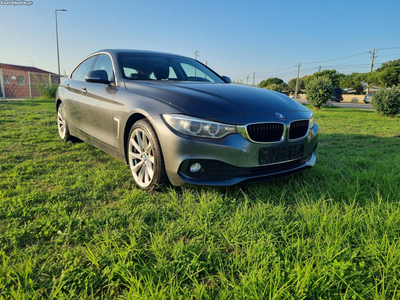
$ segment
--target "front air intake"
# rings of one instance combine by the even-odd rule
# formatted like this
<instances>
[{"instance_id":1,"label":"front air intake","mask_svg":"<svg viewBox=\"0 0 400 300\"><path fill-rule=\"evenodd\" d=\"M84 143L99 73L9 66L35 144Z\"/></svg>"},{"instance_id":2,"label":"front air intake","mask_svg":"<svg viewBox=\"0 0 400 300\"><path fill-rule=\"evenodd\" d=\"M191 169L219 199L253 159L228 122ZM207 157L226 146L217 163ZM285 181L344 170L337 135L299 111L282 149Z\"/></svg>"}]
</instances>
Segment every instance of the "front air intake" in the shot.
<instances>
[{"instance_id":1,"label":"front air intake","mask_svg":"<svg viewBox=\"0 0 400 300\"><path fill-rule=\"evenodd\" d=\"M307 133L308 128L309 124L309 120L303 120L301 121L296 121L291 123L290 126L289 136L289 140L293 140L301 138L303 138Z\"/></svg>"},{"instance_id":2,"label":"front air intake","mask_svg":"<svg viewBox=\"0 0 400 300\"><path fill-rule=\"evenodd\" d=\"M280 123L262 123L258 124L252 124L247 126L247 132L250 139L255 142L259 142L268 143L277 142L281 141L283 136L284 130L284 125Z\"/></svg>"}]
</instances>

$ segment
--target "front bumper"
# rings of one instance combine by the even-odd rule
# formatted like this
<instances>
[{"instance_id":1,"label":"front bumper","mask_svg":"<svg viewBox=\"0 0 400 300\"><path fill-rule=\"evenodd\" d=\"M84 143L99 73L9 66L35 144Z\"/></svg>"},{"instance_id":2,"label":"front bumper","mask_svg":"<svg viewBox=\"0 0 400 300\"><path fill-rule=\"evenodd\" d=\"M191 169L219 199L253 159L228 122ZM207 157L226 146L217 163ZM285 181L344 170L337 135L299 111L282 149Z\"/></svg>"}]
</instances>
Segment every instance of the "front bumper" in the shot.
<instances>
[{"instance_id":1,"label":"front bumper","mask_svg":"<svg viewBox=\"0 0 400 300\"><path fill-rule=\"evenodd\" d=\"M231 134L222 139L214 139L196 138L175 132L166 125L161 116L153 116L152 120L162 149L167 176L173 185L180 186L185 184L219 186L226 186L244 183L249 183L269 180L290 175L314 166L316 159L316 149L318 142L318 126L316 123L313 128L308 130L307 134L303 139L289 142L287 137L281 143L254 143L247 140L239 134ZM295 148L301 146L301 153L297 153L292 159L288 156L282 161L271 162L269 159L267 164L261 164L264 160L260 159L260 151L267 149L287 149ZM191 172L189 167L195 163L200 163L202 167L201 172Z\"/></svg>"}]
</instances>

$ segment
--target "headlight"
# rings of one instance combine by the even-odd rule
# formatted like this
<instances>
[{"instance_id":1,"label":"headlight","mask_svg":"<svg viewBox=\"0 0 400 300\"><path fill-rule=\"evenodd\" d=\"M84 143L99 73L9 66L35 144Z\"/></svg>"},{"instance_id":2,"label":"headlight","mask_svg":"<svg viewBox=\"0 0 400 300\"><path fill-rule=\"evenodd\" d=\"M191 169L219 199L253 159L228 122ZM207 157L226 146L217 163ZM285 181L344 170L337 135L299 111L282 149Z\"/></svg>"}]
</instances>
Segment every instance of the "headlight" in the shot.
<instances>
[{"instance_id":1,"label":"headlight","mask_svg":"<svg viewBox=\"0 0 400 300\"><path fill-rule=\"evenodd\" d=\"M215 122L193 117L183 115L167 114L162 115L164 119L171 127L177 131L185 134L194 136L198 137L215 138L221 138L231 133L236 133L236 126Z\"/></svg>"},{"instance_id":2,"label":"headlight","mask_svg":"<svg viewBox=\"0 0 400 300\"><path fill-rule=\"evenodd\" d=\"M313 116L313 113L309 119L309 128L312 129L313 128L315 124Z\"/></svg>"}]
</instances>

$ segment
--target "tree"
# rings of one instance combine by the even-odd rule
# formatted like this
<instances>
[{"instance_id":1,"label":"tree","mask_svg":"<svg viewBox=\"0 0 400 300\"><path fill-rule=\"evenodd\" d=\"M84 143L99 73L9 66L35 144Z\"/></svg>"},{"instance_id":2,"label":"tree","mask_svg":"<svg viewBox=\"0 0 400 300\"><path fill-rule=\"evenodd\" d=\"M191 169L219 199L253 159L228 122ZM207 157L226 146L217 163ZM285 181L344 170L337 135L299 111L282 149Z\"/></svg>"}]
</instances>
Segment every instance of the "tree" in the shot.
<instances>
[{"instance_id":1,"label":"tree","mask_svg":"<svg viewBox=\"0 0 400 300\"><path fill-rule=\"evenodd\" d=\"M374 84L381 87L389 87L400 84L400 59L395 60L382 63L381 67L375 70L374 72L362 74L362 79L370 85Z\"/></svg>"},{"instance_id":2,"label":"tree","mask_svg":"<svg viewBox=\"0 0 400 300\"><path fill-rule=\"evenodd\" d=\"M320 76L324 71L327 76L329 74L331 78L337 77L338 74L340 79L340 88L351 88L361 91L361 86L366 83L369 87L372 85L383 87L391 87L396 85L400 86L400 59L395 60L382 63L381 67L372 72L366 73L353 73L350 75L345 75L338 73L334 74L331 72L336 70L326 70L314 74L310 77Z\"/></svg>"},{"instance_id":3,"label":"tree","mask_svg":"<svg viewBox=\"0 0 400 300\"><path fill-rule=\"evenodd\" d=\"M294 93L296 88L296 84L297 78L294 78L290 80L288 84L288 91ZM299 78L298 87L298 92L305 89L305 82L304 80Z\"/></svg>"},{"instance_id":4,"label":"tree","mask_svg":"<svg viewBox=\"0 0 400 300\"><path fill-rule=\"evenodd\" d=\"M384 70L388 68L393 68L400 67L400 59L396 59L398 60L389 61L384 63L382 63L381 67L375 70L377 72L383 71Z\"/></svg>"},{"instance_id":5,"label":"tree","mask_svg":"<svg viewBox=\"0 0 400 300\"><path fill-rule=\"evenodd\" d=\"M337 73L337 71L333 69L334 70L325 70L318 72L314 73L314 74L307 78L305 83L307 86L307 84L311 79L316 78L327 77L331 80L332 84L332 87L339 87L340 85L340 80L346 76L342 73Z\"/></svg>"},{"instance_id":6,"label":"tree","mask_svg":"<svg viewBox=\"0 0 400 300\"><path fill-rule=\"evenodd\" d=\"M306 88L307 98L308 102L316 109L320 108L327 103L331 96L333 88L332 81L326 76L324 77L314 77L309 80L306 84Z\"/></svg>"},{"instance_id":7,"label":"tree","mask_svg":"<svg viewBox=\"0 0 400 300\"><path fill-rule=\"evenodd\" d=\"M285 82L282 79L275 77L272 78L269 78L260 82L260 87L263 88L267 87L268 85L275 84L281 84Z\"/></svg>"},{"instance_id":8,"label":"tree","mask_svg":"<svg viewBox=\"0 0 400 300\"><path fill-rule=\"evenodd\" d=\"M391 87L400 84L400 66L396 67L390 67L386 68L381 71L375 71L376 73L376 80L379 86L386 87Z\"/></svg>"},{"instance_id":9,"label":"tree","mask_svg":"<svg viewBox=\"0 0 400 300\"><path fill-rule=\"evenodd\" d=\"M376 73L374 72L370 72L372 73L362 73L358 74L355 76L356 80L367 83L368 86L371 86L371 84L375 84L377 80L376 77Z\"/></svg>"},{"instance_id":10,"label":"tree","mask_svg":"<svg viewBox=\"0 0 400 300\"><path fill-rule=\"evenodd\" d=\"M286 83L282 82L283 83L277 84L274 83L267 86L264 88L271 90L279 92L283 92L288 90L288 85Z\"/></svg>"},{"instance_id":11,"label":"tree","mask_svg":"<svg viewBox=\"0 0 400 300\"><path fill-rule=\"evenodd\" d=\"M340 88L344 89L349 88L350 88L355 90L357 94L361 94L363 92L364 88L364 87L361 82L360 78L359 73L353 73L350 75L345 75L340 81Z\"/></svg>"}]
</instances>

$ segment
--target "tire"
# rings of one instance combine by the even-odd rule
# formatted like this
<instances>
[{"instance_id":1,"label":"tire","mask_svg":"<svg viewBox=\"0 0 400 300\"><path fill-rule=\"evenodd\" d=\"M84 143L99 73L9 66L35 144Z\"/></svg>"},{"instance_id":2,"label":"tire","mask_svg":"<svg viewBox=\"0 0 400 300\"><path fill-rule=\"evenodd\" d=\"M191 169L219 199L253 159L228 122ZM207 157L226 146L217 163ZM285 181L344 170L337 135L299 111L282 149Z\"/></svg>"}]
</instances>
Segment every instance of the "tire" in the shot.
<instances>
[{"instance_id":1,"label":"tire","mask_svg":"<svg viewBox=\"0 0 400 300\"><path fill-rule=\"evenodd\" d=\"M74 142L76 140L75 139L69 132L67 117L65 110L64 104L60 103L57 109L57 122L58 132L61 139L61 140L65 142L70 141Z\"/></svg>"},{"instance_id":2,"label":"tire","mask_svg":"<svg viewBox=\"0 0 400 300\"><path fill-rule=\"evenodd\" d=\"M168 182L164 164L163 156L157 136L152 126L145 118L136 122L132 127L129 134L127 144L127 151L126 151L131 174L137 186L141 189L147 191L152 191L160 185Z\"/></svg>"}]
</instances>

